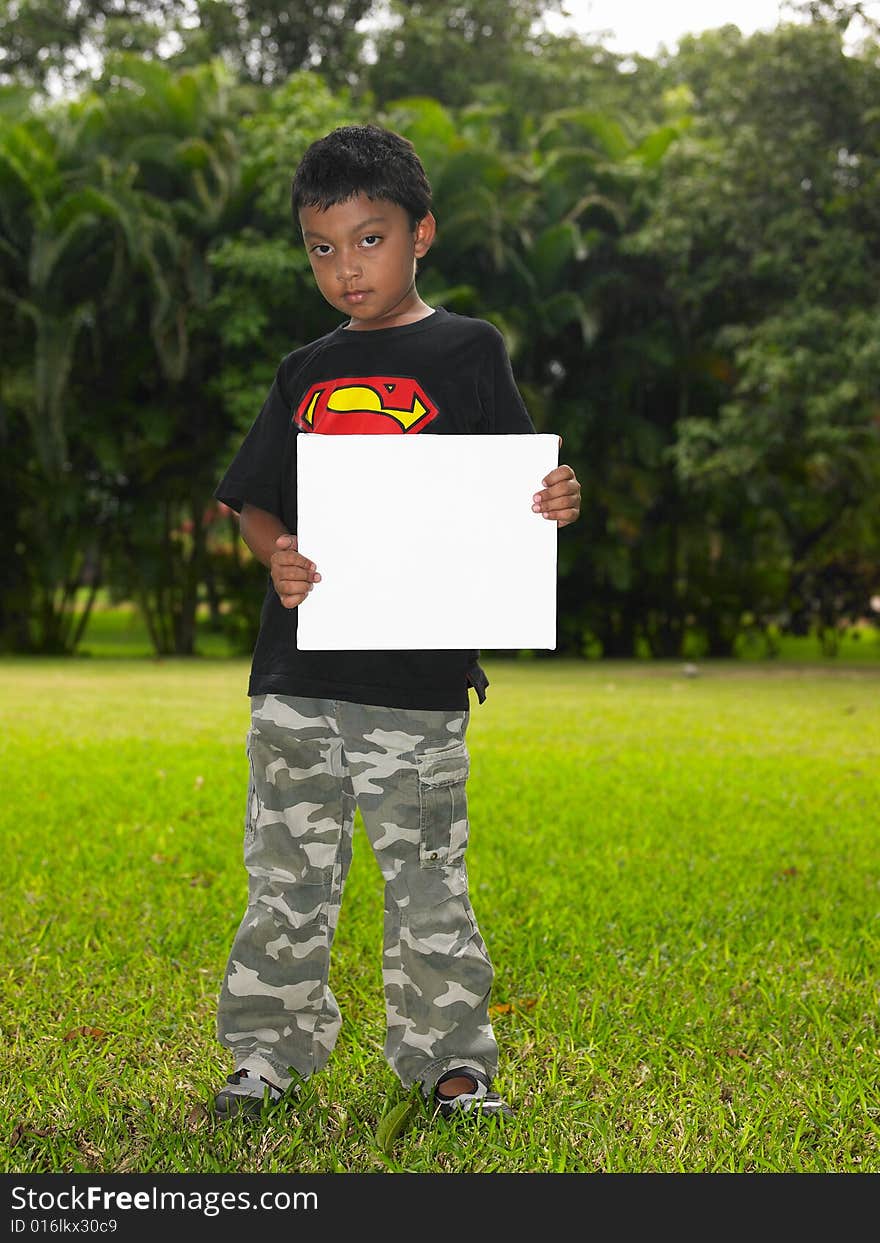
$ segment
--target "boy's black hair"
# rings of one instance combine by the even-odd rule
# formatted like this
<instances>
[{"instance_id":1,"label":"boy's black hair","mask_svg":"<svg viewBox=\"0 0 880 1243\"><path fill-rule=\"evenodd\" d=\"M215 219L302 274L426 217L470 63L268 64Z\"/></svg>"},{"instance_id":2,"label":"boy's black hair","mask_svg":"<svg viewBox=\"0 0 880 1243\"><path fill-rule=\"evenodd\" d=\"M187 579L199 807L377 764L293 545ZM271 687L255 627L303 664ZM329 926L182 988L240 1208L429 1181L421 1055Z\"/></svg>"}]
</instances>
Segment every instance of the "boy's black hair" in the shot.
<instances>
[{"instance_id":1,"label":"boy's black hair","mask_svg":"<svg viewBox=\"0 0 880 1243\"><path fill-rule=\"evenodd\" d=\"M424 169L412 143L402 135L372 124L339 127L310 145L296 169L291 188L291 207L295 222L303 206L316 206L323 210L363 193L372 199L386 199L404 208L409 215L412 229L431 210L432 190Z\"/></svg>"}]
</instances>

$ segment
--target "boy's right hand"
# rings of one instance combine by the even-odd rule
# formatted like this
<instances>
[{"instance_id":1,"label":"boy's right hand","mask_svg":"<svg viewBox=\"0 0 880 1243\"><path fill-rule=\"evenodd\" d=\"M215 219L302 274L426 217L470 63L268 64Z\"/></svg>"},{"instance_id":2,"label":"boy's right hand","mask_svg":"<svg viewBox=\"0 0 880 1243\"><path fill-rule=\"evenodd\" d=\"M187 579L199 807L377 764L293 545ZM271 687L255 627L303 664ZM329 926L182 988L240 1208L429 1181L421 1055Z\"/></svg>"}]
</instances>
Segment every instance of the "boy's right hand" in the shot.
<instances>
[{"instance_id":1,"label":"boy's right hand","mask_svg":"<svg viewBox=\"0 0 880 1243\"><path fill-rule=\"evenodd\" d=\"M311 590L314 582L320 581L321 575L316 572L315 564L297 552L297 537L285 533L275 540L275 549L270 558L270 574L277 593L284 608L293 608L301 604Z\"/></svg>"}]
</instances>

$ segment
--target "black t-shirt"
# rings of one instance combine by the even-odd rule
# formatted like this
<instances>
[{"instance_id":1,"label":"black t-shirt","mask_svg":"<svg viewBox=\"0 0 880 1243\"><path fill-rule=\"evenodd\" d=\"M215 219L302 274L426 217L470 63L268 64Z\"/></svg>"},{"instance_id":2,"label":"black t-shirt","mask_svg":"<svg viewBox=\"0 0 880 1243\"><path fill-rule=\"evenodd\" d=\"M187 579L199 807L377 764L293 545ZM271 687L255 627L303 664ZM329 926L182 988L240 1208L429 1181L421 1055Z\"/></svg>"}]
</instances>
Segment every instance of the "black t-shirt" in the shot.
<instances>
[{"instance_id":1,"label":"black t-shirt","mask_svg":"<svg viewBox=\"0 0 880 1243\"><path fill-rule=\"evenodd\" d=\"M388 329L352 330L342 327L284 357L262 408L214 495L238 513L246 502L278 516L290 532L296 533L296 448L299 434L516 434L536 431L518 391L502 336L492 324L439 309L420 321ZM468 707L468 674L479 653L459 650L347 651L299 651L296 645L298 610L283 608L269 577L251 669L248 695L275 693L402 708L451 711Z\"/></svg>"}]
</instances>

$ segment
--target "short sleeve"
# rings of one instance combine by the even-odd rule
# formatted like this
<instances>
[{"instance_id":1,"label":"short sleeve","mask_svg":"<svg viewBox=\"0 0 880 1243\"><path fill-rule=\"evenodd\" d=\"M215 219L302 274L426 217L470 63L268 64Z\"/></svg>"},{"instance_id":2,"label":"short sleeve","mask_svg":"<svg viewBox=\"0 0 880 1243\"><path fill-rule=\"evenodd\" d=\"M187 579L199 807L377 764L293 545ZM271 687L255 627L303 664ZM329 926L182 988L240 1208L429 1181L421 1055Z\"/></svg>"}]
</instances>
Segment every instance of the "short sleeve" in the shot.
<instances>
[{"instance_id":1,"label":"short sleeve","mask_svg":"<svg viewBox=\"0 0 880 1243\"><path fill-rule=\"evenodd\" d=\"M280 367L259 413L214 493L214 497L240 514L243 504L248 503L281 517L282 513L283 471L288 438L297 432L292 423L290 406L283 391Z\"/></svg>"},{"instance_id":2,"label":"short sleeve","mask_svg":"<svg viewBox=\"0 0 880 1243\"><path fill-rule=\"evenodd\" d=\"M480 399L487 417L488 426L492 432L500 434L528 434L536 431L515 381L509 356L501 332L490 324L486 362L480 376L479 389Z\"/></svg>"}]
</instances>

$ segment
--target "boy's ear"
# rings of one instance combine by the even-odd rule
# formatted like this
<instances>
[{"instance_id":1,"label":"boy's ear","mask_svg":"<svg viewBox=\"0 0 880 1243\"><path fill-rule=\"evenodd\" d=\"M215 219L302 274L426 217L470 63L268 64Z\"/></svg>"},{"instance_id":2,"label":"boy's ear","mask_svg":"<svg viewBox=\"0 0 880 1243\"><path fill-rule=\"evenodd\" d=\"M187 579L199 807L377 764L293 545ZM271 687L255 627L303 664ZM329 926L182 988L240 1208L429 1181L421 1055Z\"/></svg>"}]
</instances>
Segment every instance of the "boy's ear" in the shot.
<instances>
[{"instance_id":1,"label":"boy's ear","mask_svg":"<svg viewBox=\"0 0 880 1243\"><path fill-rule=\"evenodd\" d=\"M433 213L429 212L417 223L415 231L415 254L417 258L424 256L430 248L436 236L437 224Z\"/></svg>"}]
</instances>

